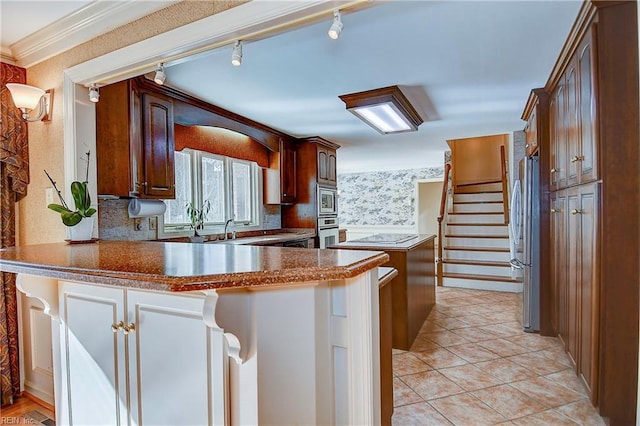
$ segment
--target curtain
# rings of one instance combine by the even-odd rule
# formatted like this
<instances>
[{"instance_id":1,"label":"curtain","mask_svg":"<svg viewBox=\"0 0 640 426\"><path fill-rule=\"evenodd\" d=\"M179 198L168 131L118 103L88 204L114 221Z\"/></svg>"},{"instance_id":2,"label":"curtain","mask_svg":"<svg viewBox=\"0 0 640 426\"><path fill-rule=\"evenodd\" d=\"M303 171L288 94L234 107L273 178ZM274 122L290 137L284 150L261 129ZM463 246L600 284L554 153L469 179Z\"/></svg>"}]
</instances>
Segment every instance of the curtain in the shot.
<instances>
[{"instance_id":1,"label":"curtain","mask_svg":"<svg viewBox=\"0 0 640 426\"><path fill-rule=\"evenodd\" d=\"M0 211L0 248L15 246L15 203L26 195L29 181L27 124L21 119L19 110L14 106L9 92L5 85L9 83L26 83L26 69L8 64L0 63ZM0 387L1 405L11 404L20 391L17 303L15 274L1 272L0 277Z\"/></svg>"}]
</instances>

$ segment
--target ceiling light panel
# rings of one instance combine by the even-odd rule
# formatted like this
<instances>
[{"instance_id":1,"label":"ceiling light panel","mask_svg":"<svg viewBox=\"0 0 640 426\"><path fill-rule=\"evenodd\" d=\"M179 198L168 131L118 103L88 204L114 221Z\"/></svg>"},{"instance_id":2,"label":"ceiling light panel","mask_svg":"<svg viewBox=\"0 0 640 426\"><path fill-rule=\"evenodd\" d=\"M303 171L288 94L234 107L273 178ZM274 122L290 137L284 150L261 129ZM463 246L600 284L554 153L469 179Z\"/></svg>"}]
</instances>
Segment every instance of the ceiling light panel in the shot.
<instances>
[{"instance_id":1,"label":"ceiling light panel","mask_svg":"<svg viewBox=\"0 0 640 426\"><path fill-rule=\"evenodd\" d=\"M424 121L402 92L398 86L392 86L383 88L339 96L344 101L347 109L359 118L382 134L396 133L413 131L417 131L418 127Z\"/></svg>"}]
</instances>

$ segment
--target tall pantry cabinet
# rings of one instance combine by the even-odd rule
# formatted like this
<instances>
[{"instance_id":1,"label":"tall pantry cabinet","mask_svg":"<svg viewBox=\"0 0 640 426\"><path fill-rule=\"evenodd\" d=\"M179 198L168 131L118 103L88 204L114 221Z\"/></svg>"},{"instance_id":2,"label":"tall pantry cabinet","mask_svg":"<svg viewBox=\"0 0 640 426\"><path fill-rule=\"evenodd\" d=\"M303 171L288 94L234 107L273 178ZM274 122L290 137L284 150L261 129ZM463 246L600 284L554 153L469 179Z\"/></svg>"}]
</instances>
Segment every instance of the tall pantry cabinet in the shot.
<instances>
[{"instance_id":1,"label":"tall pantry cabinet","mask_svg":"<svg viewBox=\"0 0 640 426\"><path fill-rule=\"evenodd\" d=\"M609 418L611 426L635 423L637 402L640 275L639 261L640 253L638 212L640 208L639 179L639 142L638 29L636 1L585 1L544 90L548 98L548 127L541 129L541 115L537 113L535 133L541 165L541 206L547 206L541 234L542 262L549 272L542 280L541 294L543 302L541 323L547 325L544 334L558 335L591 399L602 416ZM528 106L522 118L530 122L532 109Z\"/></svg>"}]
</instances>

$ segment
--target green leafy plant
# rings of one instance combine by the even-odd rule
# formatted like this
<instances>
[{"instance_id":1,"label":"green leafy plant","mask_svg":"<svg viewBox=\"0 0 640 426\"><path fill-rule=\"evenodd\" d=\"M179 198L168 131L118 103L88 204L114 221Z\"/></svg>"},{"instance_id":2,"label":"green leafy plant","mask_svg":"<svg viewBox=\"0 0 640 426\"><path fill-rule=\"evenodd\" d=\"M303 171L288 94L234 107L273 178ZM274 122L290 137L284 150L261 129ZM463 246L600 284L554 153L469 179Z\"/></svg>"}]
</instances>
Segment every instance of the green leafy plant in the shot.
<instances>
[{"instance_id":1,"label":"green leafy plant","mask_svg":"<svg viewBox=\"0 0 640 426\"><path fill-rule=\"evenodd\" d=\"M91 207L91 200L88 187L88 180L90 152L86 152L86 158L87 166L85 179L83 182L75 181L71 184L71 191L75 206L75 210L71 210L62 195L55 182L46 170L44 171L57 193L60 204L51 203L46 207L60 214L63 223L67 226L71 227L76 225L84 218L90 217L96 213L96 209Z\"/></svg>"},{"instance_id":2,"label":"green leafy plant","mask_svg":"<svg viewBox=\"0 0 640 426\"><path fill-rule=\"evenodd\" d=\"M200 229L204 229L206 216L212 207L208 199L203 204L201 208L196 207L192 202L187 203L186 208L186 212L189 217L191 223L190 226L194 231L194 236L199 236L198 231Z\"/></svg>"}]
</instances>

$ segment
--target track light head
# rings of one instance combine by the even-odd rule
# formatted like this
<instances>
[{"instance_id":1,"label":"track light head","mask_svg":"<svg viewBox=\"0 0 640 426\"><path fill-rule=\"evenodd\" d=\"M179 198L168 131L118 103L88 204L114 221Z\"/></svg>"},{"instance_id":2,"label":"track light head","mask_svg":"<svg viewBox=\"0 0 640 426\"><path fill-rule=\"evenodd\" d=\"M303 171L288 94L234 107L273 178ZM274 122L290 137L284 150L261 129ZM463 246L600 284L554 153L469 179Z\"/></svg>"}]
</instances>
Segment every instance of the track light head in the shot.
<instances>
[{"instance_id":1,"label":"track light head","mask_svg":"<svg viewBox=\"0 0 640 426\"><path fill-rule=\"evenodd\" d=\"M333 22L328 32L329 37L334 40L339 38L341 32L344 26L342 22L341 23L341 18L340 11L338 10L334 10L334 17Z\"/></svg>"},{"instance_id":2,"label":"track light head","mask_svg":"<svg viewBox=\"0 0 640 426\"><path fill-rule=\"evenodd\" d=\"M231 63L235 66L240 66L242 62L242 43L239 39L237 42L236 40L232 53L232 58Z\"/></svg>"},{"instance_id":3,"label":"track light head","mask_svg":"<svg viewBox=\"0 0 640 426\"><path fill-rule=\"evenodd\" d=\"M96 103L99 101L100 93L99 95L99 90L96 84L92 83L89 88L89 98L91 102Z\"/></svg>"},{"instance_id":4,"label":"track light head","mask_svg":"<svg viewBox=\"0 0 640 426\"><path fill-rule=\"evenodd\" d=\"M163 85L166 79L166 74L164 68L163 63L159 63L161 64L158 64L155 71L154 82L159 85Z\"/></svg>"}]
</instances>

